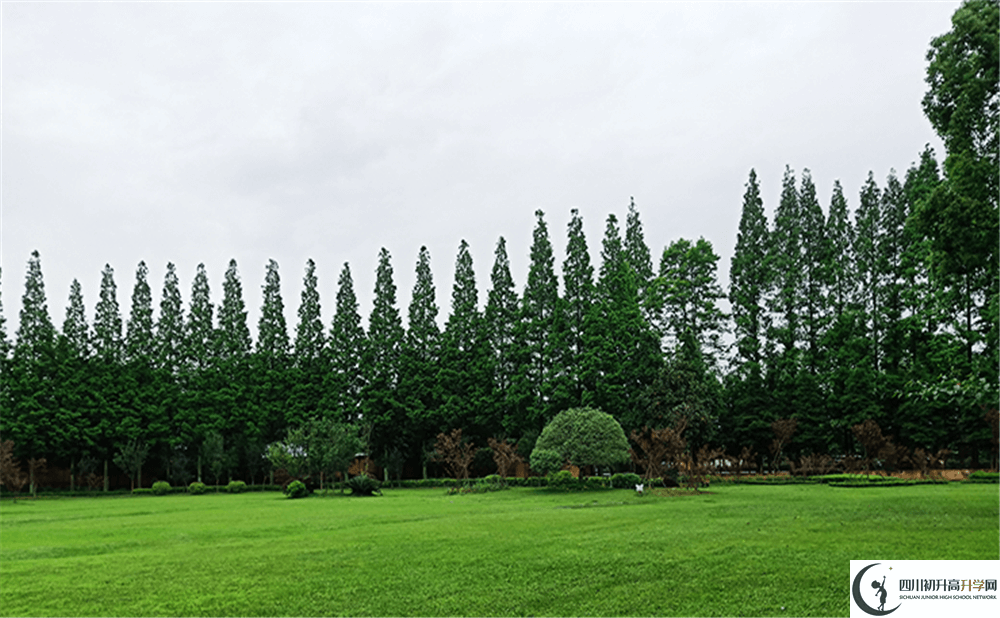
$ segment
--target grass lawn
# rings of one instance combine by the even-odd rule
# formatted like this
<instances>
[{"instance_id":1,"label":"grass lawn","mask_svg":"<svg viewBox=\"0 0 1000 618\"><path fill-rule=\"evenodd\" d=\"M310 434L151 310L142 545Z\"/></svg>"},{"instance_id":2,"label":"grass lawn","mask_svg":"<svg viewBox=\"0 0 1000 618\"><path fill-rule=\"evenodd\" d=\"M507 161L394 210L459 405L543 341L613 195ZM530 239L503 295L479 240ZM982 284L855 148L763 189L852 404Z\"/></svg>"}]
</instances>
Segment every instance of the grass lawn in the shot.
<instances>
[{"instance_id":1,"label":"grass lawn","mask_svg":"<svg viewBox=\"0 0 1000 618\"><path fill-rule=\"evenodd\" d=\"M848 615L850 559L999 559L1000 543L997 485L943 485L852 489L822 486L713 486L710 494L638 497L629 489L562 494L526 488L493 493L449 496L441 489L386 490L384 497L356 498L337 496L288 500L276 493L44 499L0 502L0 615L209 615L374 615L378 616L505 615L740 615L763 616Z\"/></svg>"}]
</instances>

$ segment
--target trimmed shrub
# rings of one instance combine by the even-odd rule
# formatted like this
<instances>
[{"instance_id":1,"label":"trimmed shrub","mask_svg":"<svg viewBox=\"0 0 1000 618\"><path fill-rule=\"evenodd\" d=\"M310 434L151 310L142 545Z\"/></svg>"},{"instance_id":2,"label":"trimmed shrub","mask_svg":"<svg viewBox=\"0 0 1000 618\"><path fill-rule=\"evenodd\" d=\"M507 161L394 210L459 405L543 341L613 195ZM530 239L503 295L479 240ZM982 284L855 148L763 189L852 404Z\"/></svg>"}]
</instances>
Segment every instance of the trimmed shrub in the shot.
<instances>
[{"instance_id":1,"label":"trimmed shrub","mask_svg":"<svg viewBox=\"0 0 1000 618\"><path fill-rule=\"evenodd\" d=\"M564 491L578 488L578 482L569 470L562 470L551 474L547 478L547 486L551 488Z\"/></svg>"},{"instance_id":2,"label":"trimmed shrub","mask_svg":"<svg viewBox=\"0 0 1000 618\"><path fill-rule=\"evenodd\" d=\"M970 474L966 482L979 483L995 484L1000 483L1000 473L996 472L976 471Z\"/></svg>"},{"instance_id":3,"label":"trimmed shrub","mask_svg":"<svg viewBox=\"0 0 1000 618\"><path fill-rule=\"evenodd\" d=\"M167 493L171 493L172 489L169 482L163 481L158 481L152 484L152 492L158 495L166 495Z\"/></svg>"},{"instance_id":4,"label":"trimmed shrub","mask_svg":"<svg viewBox=\"0 0 1000 618\"><path fill-rule=\"evenodd\" d=\"M531 455L530 466L533 470L543 473L556 472L561 468L565 460L555 449L536 448Z\"/></svg>"},{"instance_id":5,"label":"trimmed shrub","mask_svg":"<svg viewBox=\"0 0 1000 618\"><path fill-rule=\"evenodd\" d=\"M381 494L380 487L380 483L376 480L366 475L359 475L349 479L346 484L351 490L351 496L371 496L375 493Z\"/></svg>"},{"instance_id":6,"label":"trimmed shrub","mask_svg":"<svg viewBox=\"0 0 1000 618\"><path fill-rule=\"evenodd\" d=\"M237 480L233 481L230 481L226 488L228 493L241 493L246 490L246 484L242 481Z\"/></svg>"},{"instance_id":7,"label":"trimmed shrub","mask_svg":"<svg viewBox=\"0 0 1000 618\"><path fill-rule=\"evenodd\" d=\"M207 486L203 483L195 481L190 484L188 488L188 493L195 495L201 495L206 492Z\"/></svg>"},{"instance_id":8,"label":"trimmed shrub","mask_svg":"<svg viewBox=\"0 0 1000 618\"><path fill-rule=\"evenodd\" d=\"M132 494L137 495L141 494L146 495L154 495L154 490L150 488L136 488L131 491Z\"/></svg>"},{"instance_id":9,"label":"trimmed shrub","mask_svg":"<svg viewBox=\"0 0 1000 618\"><path fill-rule=\"evenodd\" d=\"M640 476L634 473L620 473L612 475L611 479L611 484L612 488L621 489L634 489L635 486L643 482ZM650 483L651 486L654 483Z\"/></svg>"},{"instance_id":10,"label":"trimmed shrub","mask_svg":"<svg viewBox=\"0 0 1000 618\"><path fill-rule=\"evenodd\" d=\"M284 494L291 499L301 498L307 496L309 492L305 484L299 480L294 480L287 484L284 490Z\"/></svg>"}]
</instances>

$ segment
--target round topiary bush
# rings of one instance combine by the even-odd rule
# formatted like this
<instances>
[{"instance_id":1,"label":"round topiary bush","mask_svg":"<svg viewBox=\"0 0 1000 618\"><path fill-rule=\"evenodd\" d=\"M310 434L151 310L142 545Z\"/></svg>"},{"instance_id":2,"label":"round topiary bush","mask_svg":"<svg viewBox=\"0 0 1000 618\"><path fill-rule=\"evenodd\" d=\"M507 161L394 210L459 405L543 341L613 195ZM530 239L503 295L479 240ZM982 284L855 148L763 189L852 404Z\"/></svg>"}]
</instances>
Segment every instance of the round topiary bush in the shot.
<instances>
[{"instance_id":1,"label":"round topiary bush","mask_svg":"<svg viewBox=\"0 0 1000 618\"><path fill-rule=\"evenodd\" d=\"M295 480L286 485L284 492L288 498L292 499L305 497L308 493L308 489L302 481Z\"/></svg>"},{"instance_id":2,"label":"round topiary bush","mask_svg":"<svg viewBox=\"0 0 1000 618\"><path fill-rule=\"evenodd\" d=\"M558 468L565 462L578 466L592 466L608 467L628 462L630 458L628 442L621 426L611 415L599 410L587 407L568 409L558 414L546 425L536 443L531 456L531 469L542 472L536 465L552 470L551 463L555 460L551 454L545 451L554 451L560 460Z\"/></svg>"},{"instance_id":3,"label":"round topiary bush","mask_svg":"<svg viewBox=\"0 0 1000 618\"><path fill-rule=\"evenodd\" d=\"M197 481L190 483L188 489L189 493L195 495L200 495L205 493L207 488L205 484Z\"/></svg>"},{"instance_id":4,"label":"round topiary bush","mask_svg":"<svg viewBox=\"0 0 1000 618\"><path fill-rule=\"evenodd\" d=\"M152 484L152 489L153 493L157 495L165 495L170 492L171 487L169 482L163 481L158 481Z\"/></svg>"},{"instance_id":5,"label":"round topiary bush","mask_svg":"<svg viewBox=\"0 0 1000 618\"><path fill-rule=\"evenodd\" d=\"M611 484L612 488L625 489L634 489L635 486L643 482L639 474L631 473L619 473L613 475L611 478Z\"/></svg>"},{"instance_id":6,"label":"round topiary bush","mask_svg":"<svg viewBox=\"0 0 1000 618\"><path fill-rule=\"evenodd\" d=\"M246 490L246 482L235 480L237 481L230 481L227 487L227 493L241 493Z\"/></svg>"}]
</instances>

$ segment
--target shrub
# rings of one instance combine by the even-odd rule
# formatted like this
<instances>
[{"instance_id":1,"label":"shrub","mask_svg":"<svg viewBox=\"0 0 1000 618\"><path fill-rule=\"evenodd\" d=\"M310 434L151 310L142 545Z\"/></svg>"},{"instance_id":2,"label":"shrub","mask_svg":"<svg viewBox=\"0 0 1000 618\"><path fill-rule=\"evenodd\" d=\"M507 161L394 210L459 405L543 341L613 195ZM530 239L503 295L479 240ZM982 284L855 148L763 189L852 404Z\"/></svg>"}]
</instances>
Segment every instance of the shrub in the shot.
<instances>
[{"instance_id":1,"label":"shrub","mask_svg":"<svg viewBox=\"0 0 1000 618\"><path fill-rule=\"evenodd\" d=\"M293 499L305 497L309 493L307 487L302 481L294 480L285 487L284 492L288 498Z\"/></svg>"},{"instance_id":2,"label":"shrub","mask_svg":"<svg viewBox=\"0 0 1000 618\"><path fill-rule=\"evenodd\" d=\"M611 415L593 408L573 408L559 413L546 425L536 443L531 458L531 467L536 470L536 454L551 450L556 452L562 463L567 461L578 466L590 465L608 467L628 462L630 458L628 442L620 425Z\"/></svg>"},{"instance_id":3,"label":"shrub","mask_svg":"<svg viewBox=\"0 0 1000 618\"><path fill-rule=\"evenodd\" d=\"M556 472L561 468L564 462L564 458L554 449L536 448L531 455L530 466L534 471L545 474L551 472Z\"/></svg>"},{"instance_id":4,"label":"shrub","mask_svg":"<svg viewBox=\"0 0 1000 618\"><path fill-rule=\"evenodd\" d=\"M547 478L547 486L551 488L564 491L578 488L578 482L569 470L562 470L551 474Z\"/></svg>"},{"instance_id":5,"label":"shrub","mask_svg":"<svg viewBox=\"0 0 1000 618\"><path fill-rule=\"evenodd\" d=\"M230 481L226 488L228 493L241 493L246 490L246 484L242 481L237 480L235 481Z\"/></svg>"},{"instance_id":6,"label":"shrub","mask_svg":"<svg viewBox=\"0 0 1000 618\"><path fill-rule=\"evenodd\" d=\"M993 484L1000 483L1000 473L996 472L976 471L970 474L967 480L968 482L977 483L991 483Z\"/></svg>"},{"instance_id":7,"label":"shrub","mask_svg":"<svg viewBox=\"0 0 1000 618\"><path fill-rule=\"evenodd\" d=\"M352 477L347 481L347 485L351 490L351 496L370 496L378 492L381 496L380 483L376 480L366 475Z\"/></svg>"},{"instance_id":8,"label":"shrub","mask_svg":"<svg viewBox=\"0 0 1000 618\"><path fill-rule=\"evenodd\" d=\"M152 492L158 495L165 495L171 492L171 487L169 482L163 481L158 481L152 484Z\"/></svg>"},{"instance_id":9,"label":"shrub","mask_svg":"<svg viewBox=\"0 0 1000 618\"><path fill-rule=\"evenodd\" d=\"M131 490L131 493L138 495L138 494L153 495L154 490L150 488L136 488Z\"/></svg>"},{"instance_id":10,"label":"shrub","mask_svg":"<svg viewBox=\"0 0 1000 618\"><path fill-rule=\"evenodd\" d=\"M612 488L623 489L634 489L635 486L643 482L639 474L631 473L619 473L613 475L611 478L611 484Z\"/></svg>"},{"instance_id":11,"label":"shrub","mask_svg":"<svg viewBox=\"0 0 1000 618\"><path fill-rule=\"evenodd\" d=\"M205 493L207 488L205 484L197 481L190 483L188 489L189 493L195 495L200 495Z\"/></svg>"}]
</instances>

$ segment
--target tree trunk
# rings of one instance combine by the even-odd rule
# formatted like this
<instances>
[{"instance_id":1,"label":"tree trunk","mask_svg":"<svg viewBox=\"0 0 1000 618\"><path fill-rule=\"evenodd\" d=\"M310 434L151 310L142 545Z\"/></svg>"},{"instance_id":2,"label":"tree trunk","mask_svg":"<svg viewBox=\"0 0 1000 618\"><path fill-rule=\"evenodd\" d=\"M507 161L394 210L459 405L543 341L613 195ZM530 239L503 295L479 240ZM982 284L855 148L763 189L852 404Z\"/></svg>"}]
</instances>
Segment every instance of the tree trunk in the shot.
<instances>
[{"instance_id":1,"label":"tree trunk","mask_svg":"<svg viewBox=\"0 0 1000 618\"><path fill-rule=\"evenodd\" d=\"M197 471L198 483L203 482L202 479L202 462L200 454L199 453L197 460Z\"/></svg>"},{"instance_id":2,"label":"tree trunk","mask_svg":"<svg viewBox=\"0 0 1000 618\"><path fill-rule=\"evenodd\" d=\"M103 472L103 491L108 493L109 489L108 464L106 457L104 461Z\"/></svg>"},{"instance_id":3,"label":"tree trunk","mask_svg":"<svg viewBox=\"0 0 1000 618\"><path fill-rule=\"evenodd\" d=\"M34 466L29 464L29 483L30 493L34 499L36 497L36 493L34 473Z\"/></svg>"},{"instance_id":4,"label":"tree trunk","mask_svg":"<svg viewBox=\"0 0 1000 618\"><path fill-rule=\"evenodd\" d=\"M142 484L141 483L141 470L142 464L140 463L137 470L137 486L141 488Z\"/></svg>"},{"instance_id":5,"label":"tree trunk","mask_svg":"<svg viewBox=\"0 0 1000 618\"><path fill-rule=\"evenodd\" d=\"M70 465L70 488L71 492L75 491L74 478L74 473L75 469L73 460L71 458Z\"/></svg>"}]
</instances>

